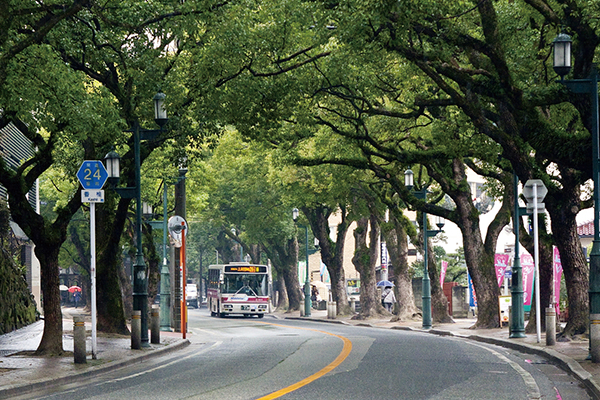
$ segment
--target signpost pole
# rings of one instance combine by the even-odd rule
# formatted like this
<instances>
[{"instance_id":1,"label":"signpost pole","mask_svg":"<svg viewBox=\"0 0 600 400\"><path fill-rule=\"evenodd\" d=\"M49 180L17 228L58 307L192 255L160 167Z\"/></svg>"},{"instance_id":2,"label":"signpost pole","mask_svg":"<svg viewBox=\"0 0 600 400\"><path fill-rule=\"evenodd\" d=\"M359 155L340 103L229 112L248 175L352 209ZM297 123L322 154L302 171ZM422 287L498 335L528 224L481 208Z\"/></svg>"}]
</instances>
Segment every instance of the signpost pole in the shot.
<instances>
[{"instance_id":1,"label":"signpost pole","mask_svg":"<svg viewBox=\"0 0 600 400\"><path fill-rule=\"evenodd\" d=\"M91 271L91 312L92 334L92 359L97 359L97 330L96 299L96 243L95 230L96 232L95 223L95 202L90 202L90 243L91 263L90 267Z\"/></svg>"},{"instance_id":2,"label":"signpost pole","mask_svg":"<svg viewBox=\"0 0 600 400\"><path fill-rule=\"evenodd\" d=\"M541 320L540 293L539 255L538 232L538 212L544 212L545 208L544 204L540 202L545 198L548 191L541 179L530 179L525 184L523 190L523 194L527 201L527 210L533 212L534 248L535 288L536 323L537 342L541 343Z\"/></svg>"},{"instance_id":3,"label":"signpost pole","mask_svg":"<svg viewBox=\"0 0 600 400\"><path fill-rule=\"evenodd\" d=\"M82 164L76 175L81 184L84 189L82 192L82 202L90 202L90 264L91 286L91 311L92 333L92 359L97 359L97 321L96 298L96 239L95 204L98 202L104 202L104 191L101 189L108 178L108 174L102 162L95 160L85 160Z\"/></svg>"},{"instance_id":4,"label":"signpost pole","mask_svg":"<svg viewBox=\"0 0 600 400\"><path fill-rule=\"evenodd\" d=\"M537 185L533 185L534 213L533 215L534 233L535 278L536 309L536 323L537 343L541 343L541 316L542 310L540 306L540 282L539 259L538 225L538 200Z\"/></svg>"},{"instance_id":5,"label":"signpost pole","mask_svg":"<svg viewBox=\"0 0 600 400\"><path fill-rule=\"evenodd\" d=\"M182 237L181 239L182 245L180 249L180 253L181 273L183 282L182 289L181 322L182 338L186 340L187 324L187 310L186 287L186 262L185 264L186 251L185 247L186 235L185 229L186 229L185 221L181 221L182 229Z\"/></svg>"}]
</instances>

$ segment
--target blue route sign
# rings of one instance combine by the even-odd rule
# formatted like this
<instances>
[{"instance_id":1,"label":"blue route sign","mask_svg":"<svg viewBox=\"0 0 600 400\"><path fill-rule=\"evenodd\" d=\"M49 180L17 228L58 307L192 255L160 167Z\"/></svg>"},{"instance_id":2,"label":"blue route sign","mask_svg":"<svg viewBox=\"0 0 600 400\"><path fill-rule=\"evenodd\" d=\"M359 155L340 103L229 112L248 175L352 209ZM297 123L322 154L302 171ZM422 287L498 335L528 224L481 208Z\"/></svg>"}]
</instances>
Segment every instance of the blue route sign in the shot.
<instances>
[{"instance_id":1,"label":"blue route sign","mask_svg":"<svg viewBox=\"0 0 600 400\"><path fill-rule=\"evenodd\" d=\"M77 177L84 189L101 189L105 183L108 177L108 174L102 162L97 160L87 160L82 163L80 168L77 173Z\"/></svg>"}]
</instances>

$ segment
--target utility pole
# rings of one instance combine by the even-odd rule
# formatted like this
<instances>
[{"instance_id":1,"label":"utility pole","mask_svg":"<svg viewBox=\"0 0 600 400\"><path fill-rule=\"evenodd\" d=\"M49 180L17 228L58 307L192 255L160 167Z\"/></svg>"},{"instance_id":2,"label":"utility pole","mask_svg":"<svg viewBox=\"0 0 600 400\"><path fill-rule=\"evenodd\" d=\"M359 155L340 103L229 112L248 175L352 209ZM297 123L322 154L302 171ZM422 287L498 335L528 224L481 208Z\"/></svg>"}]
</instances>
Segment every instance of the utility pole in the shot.
<instances>
[{"instance_id":1,"label":"utility pole","mask_svg":"<svg viewBox=\"0 0 600 400\"><path fill-rule=\"evenodd\" d=\"M175 251L172 253L173 261L170 266L171 270L171 281L173 297L172 302L173 307L172 314L172 327L176 333L181 331L181 303L182 289L179 284L180 284L181 277L179 268L181 260L180 259L180 251ZM174 214L186 219L186 187L185 176L187 172L187 168L179 168L179 175L177 183L175 185L175 209ZM187 283L183 282L183 286Z\"/></svg>"}]
</instances>

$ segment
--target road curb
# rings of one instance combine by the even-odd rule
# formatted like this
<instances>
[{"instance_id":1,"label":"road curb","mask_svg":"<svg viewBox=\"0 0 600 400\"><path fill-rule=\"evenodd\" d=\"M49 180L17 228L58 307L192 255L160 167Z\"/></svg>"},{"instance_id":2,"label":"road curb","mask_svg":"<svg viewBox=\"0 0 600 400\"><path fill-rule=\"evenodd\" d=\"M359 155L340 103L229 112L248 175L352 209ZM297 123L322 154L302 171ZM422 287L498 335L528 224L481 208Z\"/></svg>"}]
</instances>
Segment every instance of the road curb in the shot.
<instances>
[{"instance_id":1,"label":"road curb","mask_svg":"<svg viewBox=\"0 0 600 400\"><path fill-rule=\"evenodd\" d=\"M174 351L184 348L190 345L190 341L186 339L158 348L152 350L126 359L111 361L96 367L92 367L88 370L66 376L42 380L31 383L31 382L21 385L14 385L0 389L0 398L9 398L16 395L22 395L37 390L57 385L70 383L80 379L98 375L108 371L120 368L147 360L154 357L167 354Z\"/></svg>"}]
</instances>

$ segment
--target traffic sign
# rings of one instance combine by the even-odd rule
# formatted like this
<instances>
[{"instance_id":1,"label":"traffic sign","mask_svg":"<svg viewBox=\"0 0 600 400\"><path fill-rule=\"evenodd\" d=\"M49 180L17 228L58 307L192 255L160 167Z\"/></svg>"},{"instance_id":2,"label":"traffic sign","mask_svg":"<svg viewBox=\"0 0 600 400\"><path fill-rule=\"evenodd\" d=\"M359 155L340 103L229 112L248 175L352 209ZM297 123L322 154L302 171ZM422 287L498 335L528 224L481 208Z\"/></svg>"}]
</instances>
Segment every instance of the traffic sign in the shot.
<instances>
[{"instance_id":1,"label":"traffic sign","mask_svg":"<svg viewBox=\"0 0 600 400\"><path fill-rule=\"evenodd\" d=\"M77 173L77 177L84 189L101 189L105 183L108 178L108 174L102 162L97 160L87 160L82 163L80 168Z\"/></svg>"},{"instance_id":2,"label":"traffic sign","mask_svg":"<svg viewBox=\"0 0 600 400\"><path fill-rule=\"evenodd\" d=\"M94 189L90 190L82 190L81 193L82 202L85 203L103 203L104 201L104 190Z\"/></svg>"},{"instance_id":3,"label":"traffic sign","mask_svg":"<svg viewBox=\"0 0 600 400\"><path fill-rule=\"evenodd\" d=\"M527 203L527 212L532 213L534 209L534 202L538 201L537 202L538 213L545 213L545 206L542 202L548 192L548 190L545 186L542 180L538 179L529 179L525 184L523 188L523 194L526 199ZM537 196L534 200L534 185L536 189L536 194Z\"/></svg>"},{"instance_id":4,"label":"traffic sign","mask_svg":"<svg viewBox=\"0 0 600 400\"><path fill-rule=\"evenodd\" d=\"M168 228L170 235L174 242L174 247L179 248L182 246L182 232L187 238L187 232L188 228L187 223L181 216L176 215L169 218L168 223Z\"/></svg>"}]
</instances>

